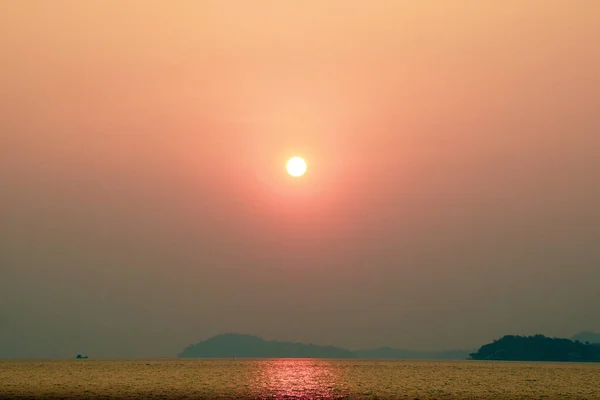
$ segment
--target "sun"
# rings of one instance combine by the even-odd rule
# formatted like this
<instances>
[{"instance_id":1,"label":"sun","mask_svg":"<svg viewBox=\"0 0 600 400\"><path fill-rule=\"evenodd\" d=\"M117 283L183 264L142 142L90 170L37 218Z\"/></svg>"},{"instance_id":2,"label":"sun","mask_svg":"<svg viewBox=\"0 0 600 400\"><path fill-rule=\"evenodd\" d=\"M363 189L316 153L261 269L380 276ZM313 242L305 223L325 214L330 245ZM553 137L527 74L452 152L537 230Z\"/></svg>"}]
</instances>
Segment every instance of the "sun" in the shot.
<instances>
[{"instance_id":1,"label":"sun","mask_svg":"<svg viewBox=\"0 0 600 400\"><path fill-rule=\"evenodd\" d=\"M289 159L286 165L287 172L294 177L299 177L305 174L307 169L307 165L305 161L300 157L293 157Z\"/></svg>"}]
</instances>

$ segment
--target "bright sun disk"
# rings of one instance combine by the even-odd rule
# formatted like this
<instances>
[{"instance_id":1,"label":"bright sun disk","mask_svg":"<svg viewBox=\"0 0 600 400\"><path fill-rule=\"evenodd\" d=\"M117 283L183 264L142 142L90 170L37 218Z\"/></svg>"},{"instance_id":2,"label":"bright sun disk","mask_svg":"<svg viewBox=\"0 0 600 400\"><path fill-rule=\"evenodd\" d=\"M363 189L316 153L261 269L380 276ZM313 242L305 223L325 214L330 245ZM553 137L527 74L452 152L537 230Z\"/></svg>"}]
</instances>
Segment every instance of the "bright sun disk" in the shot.
<instances>
[{"instance_id":1,"label":"bright sun disk","mask_svg":"<svg viewBox=\"0 0 600 400\"><path fill-rule=\"evenodd\" d=\"M305 161L300 157L294 157L289 159L287 163L286 168L288 172L291 176L298 177L304 175L307 169L307 165Z\"/></svg>"}]
</instances>

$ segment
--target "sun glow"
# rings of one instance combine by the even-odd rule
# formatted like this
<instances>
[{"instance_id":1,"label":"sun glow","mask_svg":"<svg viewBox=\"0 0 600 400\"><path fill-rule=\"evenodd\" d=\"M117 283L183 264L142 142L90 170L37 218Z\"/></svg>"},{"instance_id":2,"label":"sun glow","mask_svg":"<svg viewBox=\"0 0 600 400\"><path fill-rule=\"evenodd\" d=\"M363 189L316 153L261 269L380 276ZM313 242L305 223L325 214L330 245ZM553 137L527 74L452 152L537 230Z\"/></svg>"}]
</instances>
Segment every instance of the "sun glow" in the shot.
<instances>
[{"instance_id":1,"label":"sun glow","mask_svg":"<svg viewBox=\"0 0 600 400\"><path fill-rule=\"evenodd\" d=\"M300 157L294 157L289 159L286 165L286 168L289 174L294 177L299 177L305 174L307 169L307 165L305 161Z\"/></svg>"}]
</instances>

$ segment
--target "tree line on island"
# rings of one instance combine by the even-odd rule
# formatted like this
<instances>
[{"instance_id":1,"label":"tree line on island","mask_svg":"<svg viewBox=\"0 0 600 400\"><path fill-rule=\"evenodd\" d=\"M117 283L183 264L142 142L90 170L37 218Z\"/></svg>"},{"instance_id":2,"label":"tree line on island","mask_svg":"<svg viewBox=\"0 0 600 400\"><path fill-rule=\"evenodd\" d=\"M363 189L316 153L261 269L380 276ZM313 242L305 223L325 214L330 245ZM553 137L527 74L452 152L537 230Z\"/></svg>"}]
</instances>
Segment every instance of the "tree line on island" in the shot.
<instances>
[{"instance_id":1,"label":"tree line on island","mask_svg":"<svg viewBox=\"0 0 600 400\"><path fill-rule=\"evenodd\" d=\"M233 333L218 335L185 348L178 356L184 358L338 358L375 359L415 359L458 360L462 359L481 360L544 361L600 361L600 335L589 332L582 332L571 339L551 338L543 335L525 336L508 335L483 346L476 352L465 350L454 350L435 352L422 352L384 347L373 349L353 350L332 346L324 346L282 341L268 341L256 336Z\"/></svg>"}]
</instances>

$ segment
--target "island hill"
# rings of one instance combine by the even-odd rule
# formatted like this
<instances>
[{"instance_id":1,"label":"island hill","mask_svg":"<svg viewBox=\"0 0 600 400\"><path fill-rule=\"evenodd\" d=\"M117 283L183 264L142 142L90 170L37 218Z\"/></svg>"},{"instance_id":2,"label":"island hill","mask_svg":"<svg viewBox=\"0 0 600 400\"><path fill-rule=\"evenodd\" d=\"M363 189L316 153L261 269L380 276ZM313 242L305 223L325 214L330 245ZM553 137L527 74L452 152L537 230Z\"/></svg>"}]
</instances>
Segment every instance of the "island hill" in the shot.
<instances>
[{"instance_id":1,"label":"island hill","mask_svg":"<svg viewBox=\"0 0 600 400\"><path fill-rule=\"evenodd\" d=\"M556 361L579 362L600 362L600 343L593 343L588 340L583 342L578 339L574 340L559 338L551 338L543 335L525 336L520 336L508 335L483 346L475 353L470 354L470 359L475 360L496 360L519 361ZM573 337L585 337L600 342L600 337L596 337L587 333L587 335L577 334Z\"/></svg>"},{"instance_id":2,"label":"island hill","mask_svg":"<svg viewBox=\"0 0 600 400\"><path fill-rule=\"evenodd\" d=\"M268 341L256 336L240 334L226 334L218 335L185 348L178 356L184 358L334 358L375 359L468 360L556 361L600 361L600 335L588 332L584 332L573 337L585 337L599 342L596 344L587 339L584 343L578 339L573 340L547 337L542 335L528 336L519 336L509 335L485 345L476 352L461 350L434 352L420 352L386 347L353 351L338 347L280 341Z\"/></svg>"},{"instance_id":3,"label":"island hill","mask_svg":"<svg viewBox=\"0 0 600 400\"><path fill-rule=\"evenodd\" d=\"M268 341L256 336L240 334L222 334L189 346L178 355L184 358L239 358L337 358L388 359L466 359L471 351L463 350L436 352L418 352L386 347L354 351L338 347L280 341Z\"/></svg>"}]
</instances>

